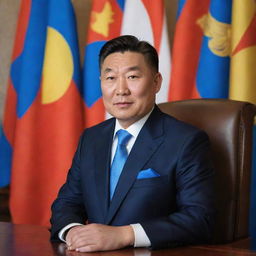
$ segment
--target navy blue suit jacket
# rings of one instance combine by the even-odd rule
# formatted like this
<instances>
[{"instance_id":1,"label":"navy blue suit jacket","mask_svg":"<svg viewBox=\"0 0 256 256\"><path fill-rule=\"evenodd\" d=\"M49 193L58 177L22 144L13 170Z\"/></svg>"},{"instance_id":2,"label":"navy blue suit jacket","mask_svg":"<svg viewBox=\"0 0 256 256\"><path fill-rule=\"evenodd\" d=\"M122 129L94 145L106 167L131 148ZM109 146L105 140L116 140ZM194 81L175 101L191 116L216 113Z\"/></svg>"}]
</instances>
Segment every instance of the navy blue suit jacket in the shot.
<instances>
[{"instance_id":1,"label":"navy blue suit jacket","mask_svg":"<svg viewBox=\"0 0 256 256\"><path fill-rule=\"evenodd\" d=\"M82 136L66 181L52 207L51 230L51 239L56 241L58 232L65 226L73 222L84 223L99 223L116 226L137 223L141 224L149 238L153 248L170 247L185 244L200 243L208 241L211 237L214 213L213 202L213 172L209 155L209 143L207 135L203 132L170 116L163 113L156 106L139 134L126 162L111 202L109 200L109 176L111 151L115 122L114 118L93 127L85 130ZM151 168L161 176L151 178L137 179L139 171Z\"/></svg>"}]
</instances>

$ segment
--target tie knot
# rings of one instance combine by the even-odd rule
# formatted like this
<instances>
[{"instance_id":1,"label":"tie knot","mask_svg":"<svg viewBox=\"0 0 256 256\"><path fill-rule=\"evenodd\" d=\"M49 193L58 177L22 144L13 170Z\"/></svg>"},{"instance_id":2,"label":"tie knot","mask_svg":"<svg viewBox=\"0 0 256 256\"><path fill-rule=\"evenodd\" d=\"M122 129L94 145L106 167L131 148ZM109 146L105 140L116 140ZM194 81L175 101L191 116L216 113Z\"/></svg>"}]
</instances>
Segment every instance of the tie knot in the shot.
<instances>
[{"instance_id":1,"label":"tie knot","mask_svg":"<svg viewBox=\"0 0 256 256\"><path fill-rule=\"evenodd\" d=\"M132 135L128 132L125 130L121 130L123 129L117 131L118 141L118 145L122 145L126 146Z\"/></svg>"}]
</instances>

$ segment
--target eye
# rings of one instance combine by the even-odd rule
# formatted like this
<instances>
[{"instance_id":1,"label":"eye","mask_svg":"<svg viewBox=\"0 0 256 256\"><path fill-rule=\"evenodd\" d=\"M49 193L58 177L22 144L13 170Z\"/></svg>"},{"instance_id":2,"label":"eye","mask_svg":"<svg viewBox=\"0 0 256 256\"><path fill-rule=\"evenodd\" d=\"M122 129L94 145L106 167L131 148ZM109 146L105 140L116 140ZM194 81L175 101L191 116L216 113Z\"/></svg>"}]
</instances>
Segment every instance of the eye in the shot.
<instances>
[{"instance_id":1,"label":"eye","mask_svg":"<svg viewBox=\"0 0 256 256\"><path fill-rule=\"evenodd\" d=\"M127 79L133 80L139 77L135 75L131 75L127 77L129 78Z\"/></svg>"},{"instance_id":2,"label":"eye","mask_svg":"<svg viewBox=\"0 0 256 256\"><path fill-rule=\"evenodd\" d=\"M111 81L115 79L115 77L113 76L107 76L106 79L107 80Z\"/></svg>"}]
</instances>

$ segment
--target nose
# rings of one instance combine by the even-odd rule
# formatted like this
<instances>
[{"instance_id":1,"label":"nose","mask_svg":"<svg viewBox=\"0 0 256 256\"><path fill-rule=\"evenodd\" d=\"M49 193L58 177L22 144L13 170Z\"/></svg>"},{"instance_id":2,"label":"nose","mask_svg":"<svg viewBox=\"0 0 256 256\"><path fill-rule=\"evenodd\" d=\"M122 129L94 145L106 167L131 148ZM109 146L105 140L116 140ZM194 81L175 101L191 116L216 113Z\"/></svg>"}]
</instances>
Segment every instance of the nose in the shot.
<instances>
[{"instance_id":1,"label":"nose","mask_svg":"<svg viewBox=\"0 0 256 256\"><path fill-rule=\"evenodd\" d=\"M118 81L117 79L116 94L119 95L125 95L129 94L129 90L127 82L125 78L123 77L119 77Z\"/></svg>"}]
</instances>

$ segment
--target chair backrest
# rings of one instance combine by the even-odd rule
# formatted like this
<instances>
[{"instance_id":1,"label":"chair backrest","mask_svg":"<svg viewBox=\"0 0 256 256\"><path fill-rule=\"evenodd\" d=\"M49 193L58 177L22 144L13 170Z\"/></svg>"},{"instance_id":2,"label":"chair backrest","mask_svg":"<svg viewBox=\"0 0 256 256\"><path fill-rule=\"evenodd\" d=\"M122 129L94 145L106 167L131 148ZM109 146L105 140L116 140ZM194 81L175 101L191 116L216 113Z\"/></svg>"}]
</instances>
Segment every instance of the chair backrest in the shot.
<instances>
[{"instance_id":1,"label":"chair backrest","mask_svg":"<svg viewBox=\"0 0 256 256\"><path fill-rule=\"evenodd\" d=\"M214 234L213 243L225 243L237 240L248 236L249 224L250 184L252 145L252 135L253 121L256 111L256 106L250 103L223 99L197 99L195 100L189 100L170 102L159 104L160 109L178 119L191 124L205 131L209 136L211 143L211 147L214 166L216 174L216 202L217 214Z\"/></svg>"}]
</instances>

